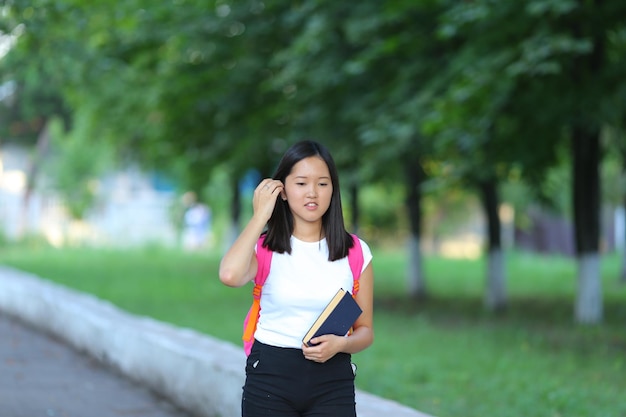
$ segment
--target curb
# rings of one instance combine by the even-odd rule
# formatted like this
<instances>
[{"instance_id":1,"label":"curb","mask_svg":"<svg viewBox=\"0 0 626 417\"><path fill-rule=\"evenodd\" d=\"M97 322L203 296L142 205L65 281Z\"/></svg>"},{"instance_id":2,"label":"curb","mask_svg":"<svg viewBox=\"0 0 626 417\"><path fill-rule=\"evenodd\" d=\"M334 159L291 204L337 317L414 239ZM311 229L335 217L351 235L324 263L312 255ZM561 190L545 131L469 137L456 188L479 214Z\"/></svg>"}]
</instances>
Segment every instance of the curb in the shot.
<instances>
[{"instance_id":1,"label":"curb","mask_svg":"<svg viewBox=\"0 0 626 417\"><path fill-rule=\"evenodd\" d=\"M42 279L34 275L0 265L0 309L62 339L71 345L112 366L128 377L143 384L166 397L181 408L202 417L231 417L240 415L241 391L245 377L244 369L245 355L242 348L190 329L179 328L150 318L127 313L108 302ZM357 390L356 397L358 417L379 417L384 414L396 417L432 417L397 403Z\"/></svg>"}]
</instances>

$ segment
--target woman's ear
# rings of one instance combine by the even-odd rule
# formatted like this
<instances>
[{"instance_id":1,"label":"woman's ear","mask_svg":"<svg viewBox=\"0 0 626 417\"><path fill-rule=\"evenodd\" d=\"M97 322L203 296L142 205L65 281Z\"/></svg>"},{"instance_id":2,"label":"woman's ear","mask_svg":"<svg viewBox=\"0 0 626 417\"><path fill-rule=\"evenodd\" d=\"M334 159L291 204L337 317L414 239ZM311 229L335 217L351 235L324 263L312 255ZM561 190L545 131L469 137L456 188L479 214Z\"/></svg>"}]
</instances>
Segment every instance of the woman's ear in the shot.
<instances>
[{"instance_id":1,"label":"woman's ear","mask_svg":"<svg viewBox=\"0 0 626 417\"><path fill-rule=\"evenodd\" d=\"M287 197L285 192L283 191L285 190L281 191L280 195L283 201L287 201Z\"/></svg>"}]
</instances>

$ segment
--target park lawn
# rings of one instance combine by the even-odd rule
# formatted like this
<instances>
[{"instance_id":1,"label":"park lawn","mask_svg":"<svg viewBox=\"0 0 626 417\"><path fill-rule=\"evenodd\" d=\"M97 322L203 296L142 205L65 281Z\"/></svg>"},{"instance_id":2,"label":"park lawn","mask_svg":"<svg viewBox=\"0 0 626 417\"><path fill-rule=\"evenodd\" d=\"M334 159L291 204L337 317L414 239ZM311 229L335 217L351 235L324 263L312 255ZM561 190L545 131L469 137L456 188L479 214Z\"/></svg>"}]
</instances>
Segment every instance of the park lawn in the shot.
<instances>
[{"instance_id":1,"label":"park lawn","mask_svg":"<svg viewBox=\"0 0 626 417\"><path fill-rule=\"evenodd\" d=\"M426 301L411 300L405 294L406 256L397 251L375 250L376 297L375 302L375 344L353 357L358 367L357 388L403 403L438 417L528 416L573 417L626 417L626 286L617 284L619 259L614 255L603 259L602 270L605 299L605 322L598 326L581 326L573 324L572 313L576 279L575 261L564 258L509 254L507 265L510 306L501 316L485 313L481 301L484 278L483 260L448 260L426 257L425 268L430 296ZM217 277L219 254L191 254L156 248L128 250L53 249L39 246L27 247L0 247L0 263L17 267L54 281L108 300L128 311L191 328L239 344L243 317L250 303L250 288L234 289L221 285Z\"/></svg>"}]
</instances>

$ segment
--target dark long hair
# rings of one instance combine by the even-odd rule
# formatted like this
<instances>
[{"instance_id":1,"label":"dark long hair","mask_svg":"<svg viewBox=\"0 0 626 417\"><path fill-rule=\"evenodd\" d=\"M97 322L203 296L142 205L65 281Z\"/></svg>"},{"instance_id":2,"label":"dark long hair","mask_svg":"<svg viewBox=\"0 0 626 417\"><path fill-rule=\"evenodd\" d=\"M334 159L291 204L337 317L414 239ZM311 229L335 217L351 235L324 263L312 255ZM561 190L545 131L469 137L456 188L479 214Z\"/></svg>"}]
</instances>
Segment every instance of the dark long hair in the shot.
<instances>
[{"instance_id":1,"label":"dark long hair","mask_svg":"<svg viewBox=\"0 0 626 417\"><path fill-rule=\"evenodd\" d=\"M354 243L350 234L346 231L344 223L338 174L334 161L328 149L320 143L310 140L304 140L293 145L284 154L272 178L285 183L286 178L291 172L294 165L305 158L316 156L324 160L329 170L333 190L329 208L322 217L322 225L329 249L329 262L344 258ZM291 243L290 239L294 228L294 219L287 202L279 197L276 203L273 213L268 222L268 231L263 245L273 251L281 253L291 253Z\"/></svg>"}]
</instances>

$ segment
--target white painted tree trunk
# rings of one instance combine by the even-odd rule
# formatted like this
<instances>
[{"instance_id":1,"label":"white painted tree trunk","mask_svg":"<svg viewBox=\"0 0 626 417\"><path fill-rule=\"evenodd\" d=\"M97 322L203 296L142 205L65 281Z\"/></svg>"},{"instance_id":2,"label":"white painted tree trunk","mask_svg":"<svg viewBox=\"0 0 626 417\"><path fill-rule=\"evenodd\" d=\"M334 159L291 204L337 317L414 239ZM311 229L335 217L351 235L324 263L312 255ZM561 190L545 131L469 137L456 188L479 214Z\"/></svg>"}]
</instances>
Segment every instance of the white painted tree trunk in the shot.
<instances>
[{"instance_id":1,"label":"white painted tree trunk","mask_svg":"<svg viewBox=\"0 0 626 417\"><path fill-rule=\"evenodd\" d=\"M602 287L600 272L600 257L598 253L579 255L578 260L578 289L575 310L575 319L578 323L587 324L596 324L601 322L603 318L603 310Z\"/></svg>"},{"instance_id":2,"label":"white painted tree trunk","mask_svg":"<svg viewBox=\"0 0 626 417\"><path fill-rule=\"evenodd\" d=\"M409 295L413 297L422 297L426 296L426 288L423 270L423 264L419 237L411 236L408 243L409 258L408 267L408 287Z\"/></svg>"},{"instance_id":3,"label":"white painted tree trunk","mask_svg":"<svg viewBox=\"0 0 626 417\"><path fill-rule=\"evenodd\" d=\"M497 249L489 251L488 260L487 282L484 301L486 308L490 311L500 310L506 307L507 302L504 255L502 249Z\"/></svg>"}]
</instances>

